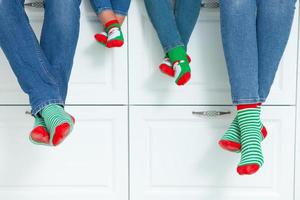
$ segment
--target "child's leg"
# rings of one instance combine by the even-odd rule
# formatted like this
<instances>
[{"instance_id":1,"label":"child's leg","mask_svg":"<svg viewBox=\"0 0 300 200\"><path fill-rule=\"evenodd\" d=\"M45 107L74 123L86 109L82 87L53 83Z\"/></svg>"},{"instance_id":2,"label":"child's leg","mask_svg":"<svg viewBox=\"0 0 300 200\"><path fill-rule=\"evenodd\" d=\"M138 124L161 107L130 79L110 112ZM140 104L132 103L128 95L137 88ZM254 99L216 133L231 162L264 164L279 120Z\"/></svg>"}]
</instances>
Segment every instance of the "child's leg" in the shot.
<instances>
[{"instance_id":1,"label":"child's leg","mask_svg":"<svg viewBox=\"0 0 300 200\"><path fill-rule=\"evenodd\" d=\"M122 25L125 19L128 14L128 11L130 6L131 0L111 0L112 7L116 17L120 24Z\"/></svg>"},{"instance_id":2,"label":"child's leg","mask_svg":"<svg viewBox=\"0 0 300 200\"><path fill-rule=\"evenodd\" d=\"M194 28L198 18L201 6L201 0L193 0L188 2L188 3L184 0L176 0L175 7L175 18L178 30L180 34L182 40L184 44L185 50L187 50L187 47L189 40ZM161 71L166 74L170 76L174 76L175 72L171 63L169 60L168 56L166 56L163 62L160 66ZM191 62L191 59L188 55L188 61Z\"/></svg>"},{"instance_id":3,"label":"child's leg","mask_svg":"<svg viewBox=\"0 0 300 200\"><path fill-rule=\"evenodd\" d=\"M187 57L183 43L177 27L174 15L173 8L171 1L149 0L145 0L145 4L150 18L153 25L156 30L162 46L164 50L170 59L172 64L176 63L175 65L177 70L176 73L176 82L178 85L182 85L186 83L190 78L190 68L188 62Z\"/></svg>"},{"instance_id":4,"label":"child's leg","mask_svg":"<svg viewBox=\"0 0 300 200\"><path fill-rule=\"evenodd\" d=\"M201 0L190 0L187 4L186 0L176 0L175 7L175 17L177 26L183 42L186 49L187 49L188 43L195 26L200 12L201 4Z\"/></svg>"}]
</instances>

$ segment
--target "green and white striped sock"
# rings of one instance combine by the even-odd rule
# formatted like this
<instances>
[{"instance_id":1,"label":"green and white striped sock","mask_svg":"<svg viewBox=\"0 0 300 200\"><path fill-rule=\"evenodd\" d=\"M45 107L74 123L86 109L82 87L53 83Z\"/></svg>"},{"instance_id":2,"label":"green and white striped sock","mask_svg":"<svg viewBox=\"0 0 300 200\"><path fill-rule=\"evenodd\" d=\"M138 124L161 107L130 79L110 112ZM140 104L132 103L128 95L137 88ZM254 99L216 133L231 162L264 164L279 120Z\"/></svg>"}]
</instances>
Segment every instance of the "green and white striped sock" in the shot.
<instances>
[{"instance_id":1,"label":"green and white striped sock","mask_svg":"<svg viewBox=\"0 0 300 200\"><path fill-rule=\"evenodd\" d=\"M238 153L241 149L241 142L240 129L238 123L237 116L236 116L231 124L229 128L222 137L219 142L219 144L223 149L234 152ZM267 136L267 132L266 129L260 119L259 123L260 128L263 139ZM259 110L260 113L261 111L261 107L260 105L256 105Z\"/></svg>"},{"instance_id":2,"label":"green and white striped sock","mask_svg":"<svg viewBox=\"0 0 300 200\"><path fill-rule=\"evenodd\" d=\"M243 105L237 106L238 111L237 116L238 125L239 125L241 133L241 160L238 166L237 170L240 175L249 175L254 173L258 171L261 166L263 165L264 161L263 155L261 147L261 141L264 139L261 133L260 118L260 110L256 104L251 104L247 105Z\"/></svg>"},{"instance_id":3,"label":"green and white striped sock","mask_svg":"<svg viewBox=\"0 0 300 200\"><path fill-rule=\"evenodd\" d=\"M72 118L69 114L64 111L63 107L59 106L60 105L51 104L44 108L41 112L42 117L43 117L48 130L49 130L50 136L50 143L55 146L62 142L63 139L72 131L74 123L73 124Z\"/></svg>"}]
</instances>

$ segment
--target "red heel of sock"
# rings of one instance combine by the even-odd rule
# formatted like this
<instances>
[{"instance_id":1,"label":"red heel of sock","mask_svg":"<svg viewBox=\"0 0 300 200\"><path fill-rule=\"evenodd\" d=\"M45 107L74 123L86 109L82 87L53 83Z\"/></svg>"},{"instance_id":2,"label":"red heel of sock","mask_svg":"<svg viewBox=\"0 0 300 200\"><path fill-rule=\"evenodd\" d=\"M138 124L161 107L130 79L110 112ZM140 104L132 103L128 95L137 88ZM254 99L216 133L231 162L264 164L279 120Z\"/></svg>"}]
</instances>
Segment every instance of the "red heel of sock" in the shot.
<instances>
[{"instance_id":1,"label":"red heel of sock","mask_svg":"<svg viewBox=\"0 0 300 200\"><path fill-rule=\"evenodd\" d=\"M44 127L40 126L39 126L35 128L31 131L30 136L32 139L33 140L39 143L43 143L48 144L50 143L50 137L48 132Z\"/></svg>"},{"instance_id":2,"label":"red heel of sock","mask_svg":"<svg viewBox=\"0 0 300 200\"><path fill-rule=\"evenodd\" d=\"M235 151L240 151L241 147L241 144L239 143L227 140L220 140L219 142L219 146L224 149L230 151L237 152Z\"/></svg>"},{"instance_id":3,"label":"red heel of sock","mask_svg":"<svg viewBox=\"0 0 300 200\"><path fill-rule=\"evenodd\" d=\"M177 81L177 85L184 85L189 81L191 77L191 74L192 73L188 72L186 73Z\"/></svg>"},{"instance_id":4,"label":"red heel of sock","mask_svg":"<svg viewBox=\"0 0 300 200\"><path fill-rule=\"evenodd\" d=\"M259 170L260 166L257 164L250 164L248 165L240 166L237 168L237 172L241 175L251 175L255 173Z\"/></svg>"},{"instance_id":5,"label":"red heel of sock","mask_svg":"<svg viewBox=\"0 0 300 200\"><path fill-rule=\"evenodd\" d=\"M267 131L267 130L264 125L261 130L261 132L264 138L266 138L268 134Z\"/></svg>"},{"instance_id":6,"label":"red heel of sock","mask_svg":"<svg viewBox=\"0 0 300 200\"><path fill-rule=\"evenodd\" d=\"M124 42L125 41L119 40L112 40L108 41L106 45L108 49L109 48L119 47L123 46Z\"/></svg>"},{"instance_id":7,"label":"red heel of sock","mask_svg":"<svg viewBox=\"0 0 300 200\"><path fill-rule=\"evenodd\" d=\"M107 42L107 36L106 36L102 34L95 34L95 36L94 36L97 41L105 46L106 46Z\"/></svg>"}]
</instances>

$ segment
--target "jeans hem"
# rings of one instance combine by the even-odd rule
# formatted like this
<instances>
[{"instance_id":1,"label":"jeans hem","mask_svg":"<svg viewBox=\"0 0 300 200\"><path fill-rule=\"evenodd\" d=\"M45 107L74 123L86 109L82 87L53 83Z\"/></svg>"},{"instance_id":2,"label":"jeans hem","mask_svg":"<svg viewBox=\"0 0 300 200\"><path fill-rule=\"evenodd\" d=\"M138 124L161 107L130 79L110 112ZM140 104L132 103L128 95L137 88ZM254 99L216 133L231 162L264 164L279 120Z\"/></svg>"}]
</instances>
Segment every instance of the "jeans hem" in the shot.
<instances>
[{"instance_id":1,"label":"jeans hem","mask_svg":"<svg viewBox=\"0 0 300 200\"><path fill-rule=\"evenodd\" d=\"M247 99L233 99L233 103L234 105L247 104L261 103L262 101L262 99L258 98L249 98Z\"/></svg>"},{"instance_id":2,"label":"jeans hem","mask_svg":"<svg viewBox=\"0 0 300 200\"><path fill-rule=\"evenodd\" d=\"M102 7L100 8L96 8L96 11L97 15L98 15L105 10L112 10L113 11L112 7Z\"/></svg>"},{"instance_id":3,"label":"jeans hem","mask_svg":"<svg viewBox=\"0 0 300 200\"><path fill-rule=\"evenodd\" d=\"M164 52L167 53L171 50L177 47L184 47L185 48L184 44L181 42L177 42L179 43L175 43L171 45L164 47L163 48Z\"/></svg>"},{"instance_id":4,"label":"jeans hem","mask_svg":"<svg viewBox=\"0 0 300 200\"><path fill-rule=\"evenodd\" d=\"M59 99L51 99L53 100L48 100L39 104L38 106L34 106L32 109L31 114L34 116L36 116L41 110L47 106L52 104L56 104L64 106L64 101Z\"/></svg>"},{"instance_id":5,"label":"jeans hem","mask_svg":"<svg viewBox=\"0 0 300 200\"><path fill-rule=\"evenodd\" d=\"M128 11L114 10L113 10L115 14L122 15L123 16L127 16L128 15Z\"/></svg>"}]
</instances>

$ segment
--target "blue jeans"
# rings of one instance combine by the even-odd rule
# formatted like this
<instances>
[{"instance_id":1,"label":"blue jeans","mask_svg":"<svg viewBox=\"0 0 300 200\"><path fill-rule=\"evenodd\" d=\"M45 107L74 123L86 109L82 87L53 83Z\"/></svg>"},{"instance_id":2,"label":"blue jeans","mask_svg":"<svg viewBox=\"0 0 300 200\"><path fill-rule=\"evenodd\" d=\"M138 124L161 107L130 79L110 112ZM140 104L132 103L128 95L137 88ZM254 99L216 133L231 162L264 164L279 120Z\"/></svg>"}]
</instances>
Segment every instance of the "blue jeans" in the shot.
<instances>
[{"instance_id":1,"label":"blue jeans","mask_svg":"<svg viewBox=\"0 0 300 200\"><path fill-rule=\"evenodd\" d=\"M131 0L90 0L92 6L97 14L98 14L105 10L113 10L114 12L115 13L120 15L127 16Z\"/></svg>"},{"instance_id":2,"label":"blue jeans","mask_svg":"<svg viewBox=\"0 0 300 200\"><path fill-rule=\"evenodd\" d=\"M148 14L157 33L163 48L166 53L172 49L176 47L183 46L186 50L190 38L198 18L201 6L201 0L176 0L173 7L173 0L145 0L145 3Z\"/></svg>"},{"instance_id":3,"label":"blue jeans","mask_svg":"<svg viewBox=\"0 0 300 200\"><path fill-rule=\"evenodd\" d=\"M245 104L250 103L265 102L271 87L280 61L286 46L290 32L294 14L295 6L295 0L221 0L221 25L224 51L226 59L232 94L233 104Z\"/></svg>"},{"instance_id":4,"label":"blue jeans","mask_svg":"<svg viewBox=\"0 0 300 200\"><path fill-rule=\"evenodd\" d=\"M40 44L38 41L29 23L29 21L24 9L24 0L2 0L0 3L0 44L14 72L23 91L29 95L30 103L32 107L32 114L35 115L45 107L50 104L57 104L64 105L67 93L68 83L73 63L73 59L78 38L79 31L80 5L80 0L45 0L45 11L44 22L41 35Z\"/></svg>"}]
</instances>

